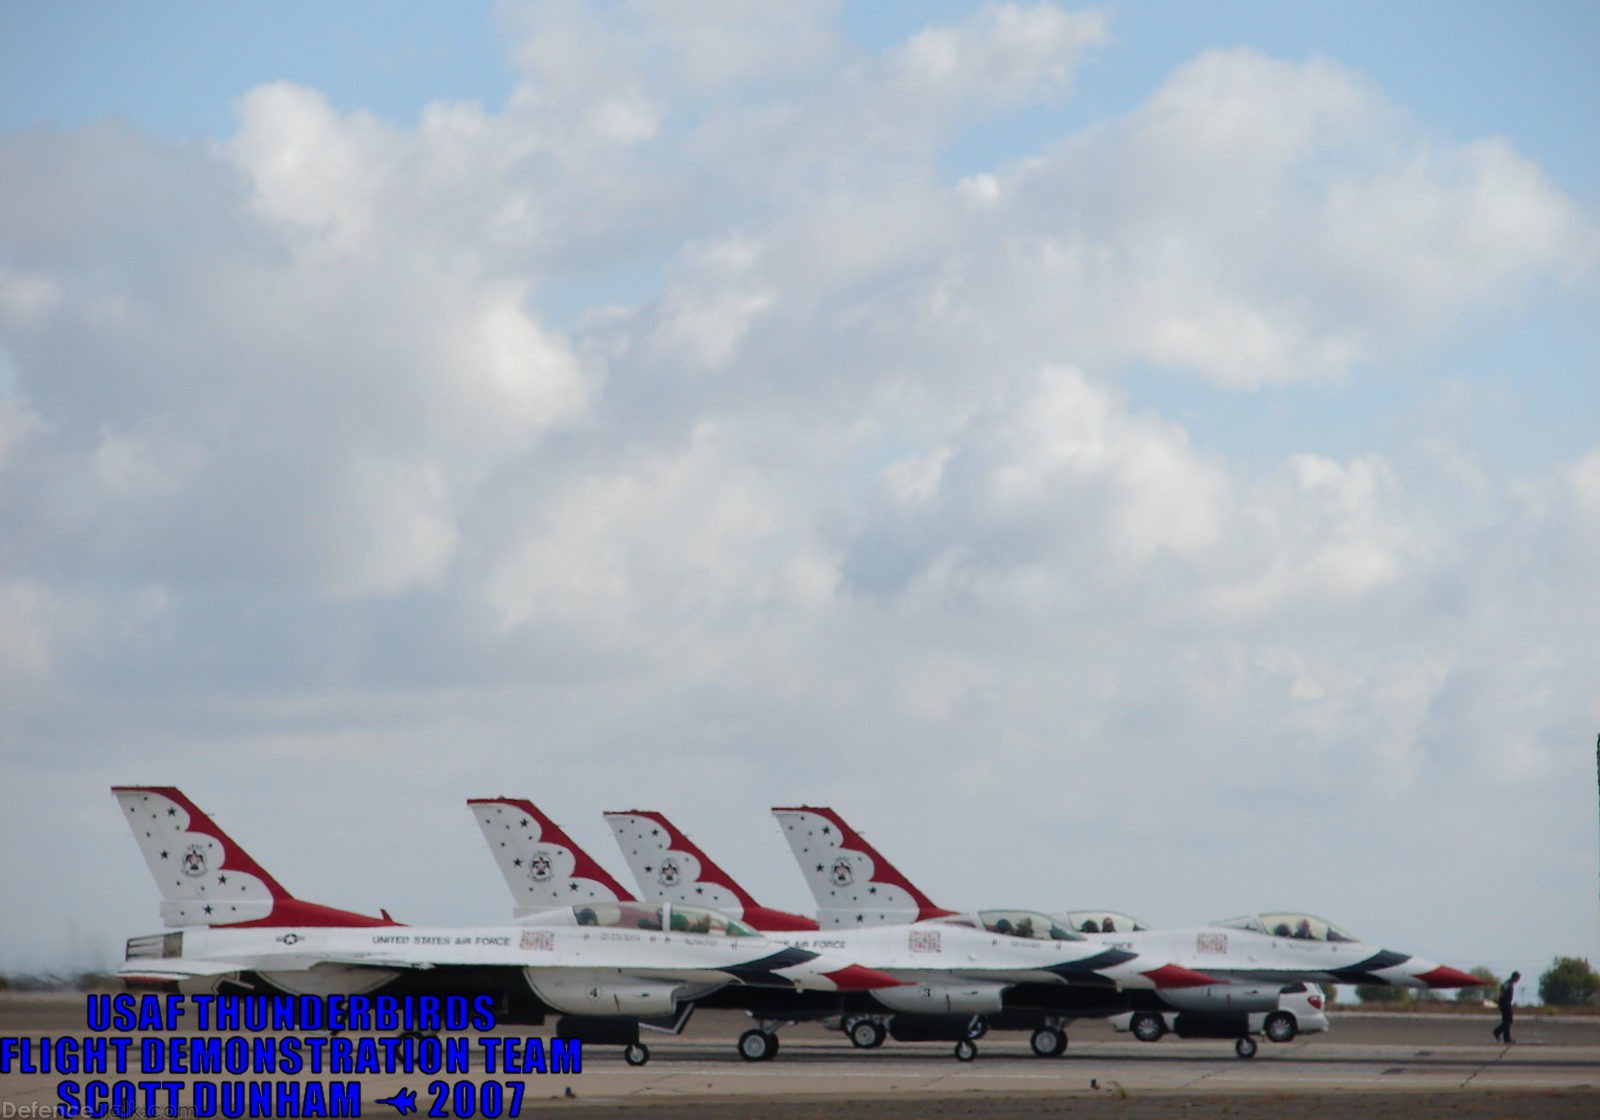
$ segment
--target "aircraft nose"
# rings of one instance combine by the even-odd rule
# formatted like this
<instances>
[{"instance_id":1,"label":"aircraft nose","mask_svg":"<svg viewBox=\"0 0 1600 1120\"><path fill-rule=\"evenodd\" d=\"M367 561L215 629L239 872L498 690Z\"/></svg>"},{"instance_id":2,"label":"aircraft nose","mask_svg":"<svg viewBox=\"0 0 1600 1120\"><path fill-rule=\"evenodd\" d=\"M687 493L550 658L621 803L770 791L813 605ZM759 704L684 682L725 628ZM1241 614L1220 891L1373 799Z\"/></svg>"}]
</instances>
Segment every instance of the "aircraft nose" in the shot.
<instances>
[{"instance_id":1,"label":"aircraft nose","mask_svg":"<svg viewBox=\"0 0 1600 1120\"><path fill-rule=\"evenodd\" d=\"M1481 978L1448 966L1440 965L1426 972L1420 973L1416 976L1430 988L1459 988L1480 986L1486 983Z\"/></svg>"},{"instance_id":2,"label":"aircraft nose","mask_svg":"<svg viewBox=\"0 0 1600 1120\"><path fill-rule=\"evenodd\" d=\"M1149 978L1158 989L1173 989L1210 986L1219 983L1218 979L1202 972L1168 963L1154 969L1144 971L1143 975Z\"/></svg>"}]
</instances>

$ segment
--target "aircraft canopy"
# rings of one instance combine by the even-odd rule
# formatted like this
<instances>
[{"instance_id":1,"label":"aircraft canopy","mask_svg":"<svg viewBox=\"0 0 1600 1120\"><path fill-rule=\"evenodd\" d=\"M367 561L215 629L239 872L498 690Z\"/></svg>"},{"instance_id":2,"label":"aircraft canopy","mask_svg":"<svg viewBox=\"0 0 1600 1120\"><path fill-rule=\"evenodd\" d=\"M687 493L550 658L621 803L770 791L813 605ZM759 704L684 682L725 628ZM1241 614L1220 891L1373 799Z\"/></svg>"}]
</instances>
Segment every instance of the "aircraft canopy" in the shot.
<instances>
[{"instance_id":1,"label":"aircraft canopy","mask_svg":"<svg viewBox=\"0 0 1600 1120\"><path fill-rule=\"evenodd\" d=\"M596 902L572 908L573 919L576 925L654 931L661 931L665 927L674 932L732 937L760 936L756 930L737 919L717 911L689 905L636 902Z\"/></svg>"},{"instance_id":2,"label":"aircraft canopy","mask_svg":"<svg viewBox=\"0 0 1600 1120\"><path fill-rule=\"evenodd\" d=\"M1086 933L1126 933L1150 929L1146 924L1126 914L1102 909L1098 910L1079 910L1052 915L1055 919L1072 929Z\"/></svg>"},{"instance_id":3,"label":"aircraft canopy","mask_svg":"<svg viewBox=\"0 0 1600 1120\"><path fill-rule=\"evenodd\" d=\"M1219 927L1254 931L1291 939L1333 942L1359 942L1359 938L1323 919L1312 915L1295 912L1270 912L1211 923Z\"/></svg>"},{"instance_id":4,"label":"aircraft canopy","mask_svg":"<svg viewBox=\"0 0 1600 1120\"><path fill-rule=\"evenodd\" d=\"M977 914L985 929L1002 935L1041 940L1085 940L1081 935L1061 925L1044 913L1024 910L985 910Z\"/></svg>"}]
</instances>

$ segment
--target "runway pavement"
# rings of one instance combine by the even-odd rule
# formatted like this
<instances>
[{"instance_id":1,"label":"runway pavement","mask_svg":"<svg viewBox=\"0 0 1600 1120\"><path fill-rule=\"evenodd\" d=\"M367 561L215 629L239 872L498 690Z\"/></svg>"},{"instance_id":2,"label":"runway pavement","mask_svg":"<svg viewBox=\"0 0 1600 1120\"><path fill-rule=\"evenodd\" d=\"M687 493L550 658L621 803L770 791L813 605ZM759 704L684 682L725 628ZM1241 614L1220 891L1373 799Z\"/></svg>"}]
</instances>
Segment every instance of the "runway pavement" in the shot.
<instances>
[{"instance_id":1,"label":"runway pavement","mask_svg":"<svg viewBox=\"0 0 1600 1120\"><path fill-rule=\"evenodd\" d=\"M1026 1033L992 1032L980 1042L977 1061L957 1062L948 1043L888 1043L876 1051L856 1050L840 1035L811 1024L785 1028L779 1054L771 1062L747 1063L735 1055L734 1040L750 1023L736 1013L703 1013L682 1036L646 1035L653 1057L645 1067L629 1067L616 1047L585 1047L582 1072L528 1077L523 1117L563 1112L649 1116L650 1120L733 1115L791 1119L863 1116L920 1120L949 1116L1164 1118L1228 1114L1231 1120L1363 1117L1592 1117L1600 1114L1600 1018L1519 1019L1516 1046L1504 1047L1489 1038L1492 1016L1334 1014L1332 1031L1279 1045L1262 1042L1256 1059L1240 1060L1228 1040L1165 1040L1144 1045L1093 1020L1074 1024L1065 1056L1045 1060L1030 1055ZM0 997L0 1036L83 1034L83 998L9 996ZM57 1075L12 1073L0 1077L0 1120L55 1117ZM371 1103L404 1088L416 1090L426 1118L429 1076L395 1074L361 1078L365 1116L392 1117L391 1107ZM499 1034L538 1034L537 1030L501 1028Z\"/></svg>"}]
</instances>

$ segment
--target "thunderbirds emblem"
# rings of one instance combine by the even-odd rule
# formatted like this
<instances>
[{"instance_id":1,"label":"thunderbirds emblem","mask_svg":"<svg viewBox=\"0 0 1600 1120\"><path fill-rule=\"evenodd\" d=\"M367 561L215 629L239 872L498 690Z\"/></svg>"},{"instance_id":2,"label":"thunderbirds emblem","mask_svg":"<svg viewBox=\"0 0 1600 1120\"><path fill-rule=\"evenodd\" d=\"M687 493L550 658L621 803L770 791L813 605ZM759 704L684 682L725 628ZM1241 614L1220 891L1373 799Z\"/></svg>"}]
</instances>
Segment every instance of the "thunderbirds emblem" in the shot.
<instances>
[{"instance_id":1,"label":"thunderbirds emblem","mask_svg":"<svg viewBox=\"0 0 1600 1120\"><path fill-rule=\"evenodd\" d=\"M848 858L842 856L833 863L830 875L833 883L841 887L850 885L853 881L853 869Z\"/></svg>"},{"instance_id":2,"label":"thunderbirds emblem","mask_svg":"<svg viewBox=\"0 0 1600 1120\"><path fill-rule=\"evenodd\" d=\"M529 875L532 880L539 882L548 881L553 875L553 865L548 853L541 850L532 857L529 862Z\"/></svg>"},{"instance_id":3,"label":"thunderbirds emblem","mask_svg":"<svg viewBox=\"0 0 1600 1120\"><path fill-rule=\"evenodd\" d=\"M680 879L680 872L674 860L668 858L661 861L657 875L658 882L665 887L671 887L677 885Z\"/></svg>"},{"instance_id":4,"label":"thunderbirds emblem","mask_svg":"<svg viewBox=\"0 0 1600 1120\"><path fill-rule=\"evenodd\" d=\"M182 856L181 863L184 874L192 878L205 874L207 867L205 853L201 845L193 844L188 847Z\"/></svg>"}]
</instances>

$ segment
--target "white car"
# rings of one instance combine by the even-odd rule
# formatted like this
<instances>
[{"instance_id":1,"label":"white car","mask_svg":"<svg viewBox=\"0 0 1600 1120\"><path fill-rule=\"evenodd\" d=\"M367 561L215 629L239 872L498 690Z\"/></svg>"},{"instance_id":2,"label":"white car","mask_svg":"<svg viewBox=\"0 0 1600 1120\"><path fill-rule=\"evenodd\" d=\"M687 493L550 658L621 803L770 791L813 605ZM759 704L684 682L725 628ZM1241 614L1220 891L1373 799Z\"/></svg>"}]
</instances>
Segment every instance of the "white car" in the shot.
<instances>
[{"instance_id":1,"label":"white car","mask_svg":"<svg viewBox=\"0 0 1600 1120\"><path fill-rule=\"evenodd\" d=\"M1300 1034L1318 1033L1329 1029L1329 1021L1324 1010L1324 995L1317 985L1296 982L1285 986L1280 993L1277 1009L1272 1011L1213 1013L1170 1010L1126 1012L1109 1019L1116 1031L1133 1033L1140 1041L1155 1042L1170 1032L1181 1038L1235 1038L1235 1050L1241 1058L1252 1058L1257 1050L1256 1035L1277 1043L1290 1042Z\"/></svg>"}]
</instances>

